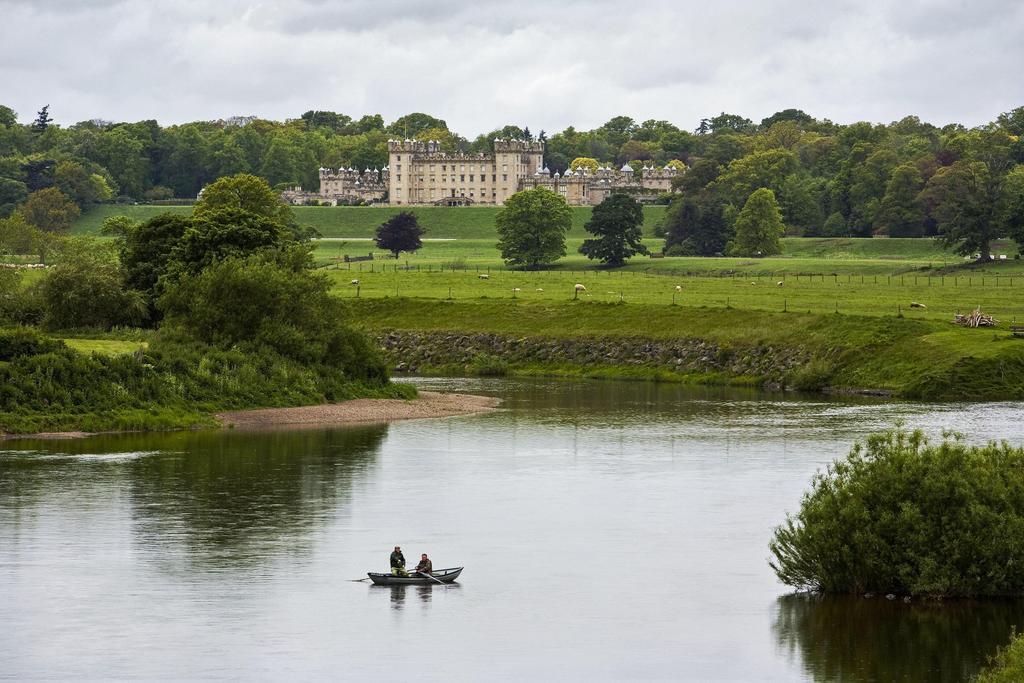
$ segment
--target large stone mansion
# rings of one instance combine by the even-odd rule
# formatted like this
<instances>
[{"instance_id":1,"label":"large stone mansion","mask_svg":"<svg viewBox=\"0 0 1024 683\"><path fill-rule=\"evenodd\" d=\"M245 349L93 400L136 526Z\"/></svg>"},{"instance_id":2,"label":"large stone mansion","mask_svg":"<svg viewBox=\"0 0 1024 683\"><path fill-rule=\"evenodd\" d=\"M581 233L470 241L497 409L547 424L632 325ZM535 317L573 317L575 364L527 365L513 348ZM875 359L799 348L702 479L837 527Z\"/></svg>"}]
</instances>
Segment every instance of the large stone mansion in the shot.
<instances>
[{"instance_id":1,"label":"large stone mansion","mask_svg":"<svg viewBox=\"0 0 1024 683\"><path fill-rule=\"evenodd\" d=\"M284 192L282 198L294 204L318 202L322 204L385 203L392 205L502 205L509 196L521 190L542 186L562 195L570 205L596 205L613 191L627 191L637 195L638 199L653 198L659 193L672 191L672 180L681 172L673 167L656 168L645 164L638 170L627 164L618 169L601 166L593 174L583 170L551 173L543 162L544 147L542 142L496 139L491 154L451 154L441 151L439 142L414 140L388 141L389 163L382 169L320 169L320 189L318 193L303 192L298 188Z\"/></svg>"}]
</instances>

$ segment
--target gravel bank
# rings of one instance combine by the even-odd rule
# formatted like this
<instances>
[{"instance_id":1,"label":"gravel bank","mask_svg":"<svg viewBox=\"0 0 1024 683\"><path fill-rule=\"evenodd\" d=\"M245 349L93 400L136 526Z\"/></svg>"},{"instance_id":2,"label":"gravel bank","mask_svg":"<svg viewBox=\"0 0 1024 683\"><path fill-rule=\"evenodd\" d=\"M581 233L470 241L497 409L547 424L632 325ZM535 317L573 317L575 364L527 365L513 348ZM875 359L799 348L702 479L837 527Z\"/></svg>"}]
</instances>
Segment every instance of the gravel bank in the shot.
<instances>
[{"instance_id":1,"label":"gravel bank","mask_svg":"<svg viewBox=\"0 0 1024 683\"><path fill-rule=\"evenodd\" d=\"M495 411L501 399L465 394L420 391L418 398L412 400L390 399L357 399L340 403L288 408L271 408L217 413L216 417L224 427L247 428L259 428L298 425L335 425L388 422L397 420L448 417Z\"/></svg>"}]
</instances>

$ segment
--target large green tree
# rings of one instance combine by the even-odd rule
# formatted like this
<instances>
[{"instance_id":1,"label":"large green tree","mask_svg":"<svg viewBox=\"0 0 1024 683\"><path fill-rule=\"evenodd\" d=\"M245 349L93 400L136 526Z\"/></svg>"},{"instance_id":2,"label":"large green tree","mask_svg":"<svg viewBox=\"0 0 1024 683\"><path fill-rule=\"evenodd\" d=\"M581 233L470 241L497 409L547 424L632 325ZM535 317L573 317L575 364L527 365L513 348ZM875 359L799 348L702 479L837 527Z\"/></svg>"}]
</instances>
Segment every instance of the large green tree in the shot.
<instances>
[{"instance_id":1,"label":"large green tree","mask_svg":"<svg viewBox=\"0 0 1024 683\"><path fill-rule=\"evenodd\" d=\"M991 250L991 242L1002 235L1005 227L1001 224L998 207L999 191L987 164L980 161L961 160L949 166L940 168L932 177L921 194L921 200L937 224L938 234L937 239L945 246L963 255L979 254L980 260L988 261Z\"/></svg>"},{"instance_id":2,"label":"large green tree","mask_svg":"<svg viewBox=\"0 0 1024 683\"><path fill-rule=\"evenodd\" d=\"M609 266L618 267L624 265L629 258L636 254L645 254L649 252L642 242L643 214L640 204L629 195L622 193L612 193L593 209L591 217L585 226L586 231L595 236L595 239L585 239L579 249L580 253L592 260L596 259Z\"/></svg>"},{"instance_id":3,"label":"large green tree","mask_svg":"<svg viewBox=\"0 0 1024 683\"><path fill-rule=\"evenodd\" d=\"M510 197L495 218L499 237L498 247L505 262L510 265L534 268L541 265L553 263L566 254L565 237L571 227L572 212L563 197L545 188L540 187L519 192Z\"/></svg>"},{"instance_id":4,"label":"large green tree","mask_svg":"<svg viewBox=\"0 0 1024 683\"><path fill-rule=\"evenodd\" d=\"M67 231L80 214L80 209L71 199L57 188L49 187L32 193L20 208L21 213L27 221L41 230L54 233Z\"/></svg>"},{"instance_id":5,"label":"large green tree","mask_svg":"<svg viewBox=\"0 0 1024 683\"><path fill-rule=\"evenodd\" d=\"M723 254L732 233L724 214L724 205L712 198L701 201L685 196L674 200L667 211L665 218L665 249L667 254L681 256L714 256Z\"/></svg>"},{"instance_id":6,"label":"large green tree","mask_svg":"<svg viewBox=\"0 0 1024 683\"><path fill-rule=\"evenodd\" d=\"M273 219L286 226L294 220L292 211L271 188L267 181L257 176L243 173L232 176L221 178L204 188L194 208L194 215L199 216L224 209L239 209Z\"/></svg>"},{"instance_id":7,"label":"large green tree","mask_svg":"<svg viewBox=\"0 0 1024 683\"><path fill-rule=\"evenodd\" d=\"M779 207L773 192L767 188L760 188L752 193L737 217L735 224L735 235L728 247L728 253L733 256L751 257L775 255L781 253L780 239L785 232Z\"/></svg>"},{"instance_id":8,"label":"large green tree","mask_svg":"<svg viewBox=\"0 0 1024 683\"><path fill-rule=\"evenodd\" d=\"M876 221L878 227L891 237L921 237L924 233L924 211L918 196L925 185L920 172L914 164L904 164L894 169L887 185L885 194L880 204Z\"/></svg>"}]
</instances>

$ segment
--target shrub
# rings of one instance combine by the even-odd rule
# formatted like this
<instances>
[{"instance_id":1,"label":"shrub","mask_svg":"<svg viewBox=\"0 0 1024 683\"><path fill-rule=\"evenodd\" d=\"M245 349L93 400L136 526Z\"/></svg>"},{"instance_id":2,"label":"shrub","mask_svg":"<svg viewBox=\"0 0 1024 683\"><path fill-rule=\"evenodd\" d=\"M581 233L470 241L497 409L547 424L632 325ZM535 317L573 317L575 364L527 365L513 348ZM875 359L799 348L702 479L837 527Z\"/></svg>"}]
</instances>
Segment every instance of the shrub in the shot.
<instances>
[{"instance_id":1,"label":"shrub","mask_svg":"<svg viewBox=\"0 0 1024 683\"><path fill-rule=\"evenodd\" d=\"M88 327L107 329L119 325L135 326L146 317L146 306L141 293L123 287L120 267L112 248L75 241L67 245L58 264L48 270L38 289L44 306L44 323L47 327L61 329Z\"/></svg>"},{"instance_id":2,"label":"shrub","mask_svg":"<svg viewBox=\"0 0 1024 683\"><path fill-rule=\"evenodd\" d=\"M1024 679L1024 636L1016 635L1007 647L1000 649L990 662L989 666L974 679L974 683L1018 683Z\"/></svg>"},{"instance_id":3,"label":"shrub","mask_svg":"<svg viewBox=\"0 0 1024 683\"><path fill-rule=\"evenodd\" d=\"M1019 561L1024 545L1024 449L991 443L983 447L966 446L956 437L948 436L938 445L930 445L921 433L897 430L871 436L864 445L857 444L848 456L814 477L810 491L803 498L799 513L777 528L769 547L774 558L770 563L780 580L793 587L831 593L887 593L933 596L1002 596L1024 594L1024 563Z\"/></svg>"},{"instance_id":4,"label":"shrub","mask_svg":"<svg viewBox=\"0 0 1024 683\"><path fill-rule=\"evenodd\" d=\"M254 255L246 258L230 257L211 265L197 275L186 275L170 286L158 303L166 318L165 325L184 339L191 339L223 349L270 349L287 358L303 363L334 368L350 379L374 382L387 382L386 367L364 336L343 326L344 315L339 303L328 294L330 284L326 276L306 269L308 252L298 249L291 252Z\"/></svg>"},{"instance_id":5,"label":"shrub","mask_svg":"<svg viewBox=\"0 0 1024 683\"><path fill-rule=\"evenodd\" d=\"M10 361L15 358L51 352L64 347L63 342L44 336L33 330L24 328L17 328L10 330L0 330L0 361Z\"/></svg>"}]
</instances>

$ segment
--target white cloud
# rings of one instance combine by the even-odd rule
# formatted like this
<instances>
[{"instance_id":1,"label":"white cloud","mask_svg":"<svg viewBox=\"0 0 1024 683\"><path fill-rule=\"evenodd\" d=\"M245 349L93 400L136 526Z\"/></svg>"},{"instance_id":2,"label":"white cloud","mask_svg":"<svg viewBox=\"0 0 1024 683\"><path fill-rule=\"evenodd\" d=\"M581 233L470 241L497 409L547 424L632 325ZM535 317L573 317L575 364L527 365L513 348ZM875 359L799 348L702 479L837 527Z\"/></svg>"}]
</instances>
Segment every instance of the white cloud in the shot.
<instances>
[{"instance_id":1,"label":"white cloud","mask_svg":"<svg viewBox=\"0 0 1024 683\"><path fill-rule=\"evenodd\" d=\"M629 4L620 0L521 0L517 2L322 0L292 1L0 0L0 103L14 107L25 121L44 103L61 124L96 117L115 120L155 118L165 124L248 113L281 120L311 109L330 109L354 115L381 113L387 121L414 110L435 114L467 137L511 122L554 131L570 125L588 129L618 114L664 119L692 129L701 117L727 111L758 119L790 106L839 121L891 121L912 113L939 124L956 120L977 126L1024 102L1024 82L1017 73L1024 59L1024 6L1011 0L805 3L790 0L705 3L657 0Z\"/></svg>"}]
</instances>

